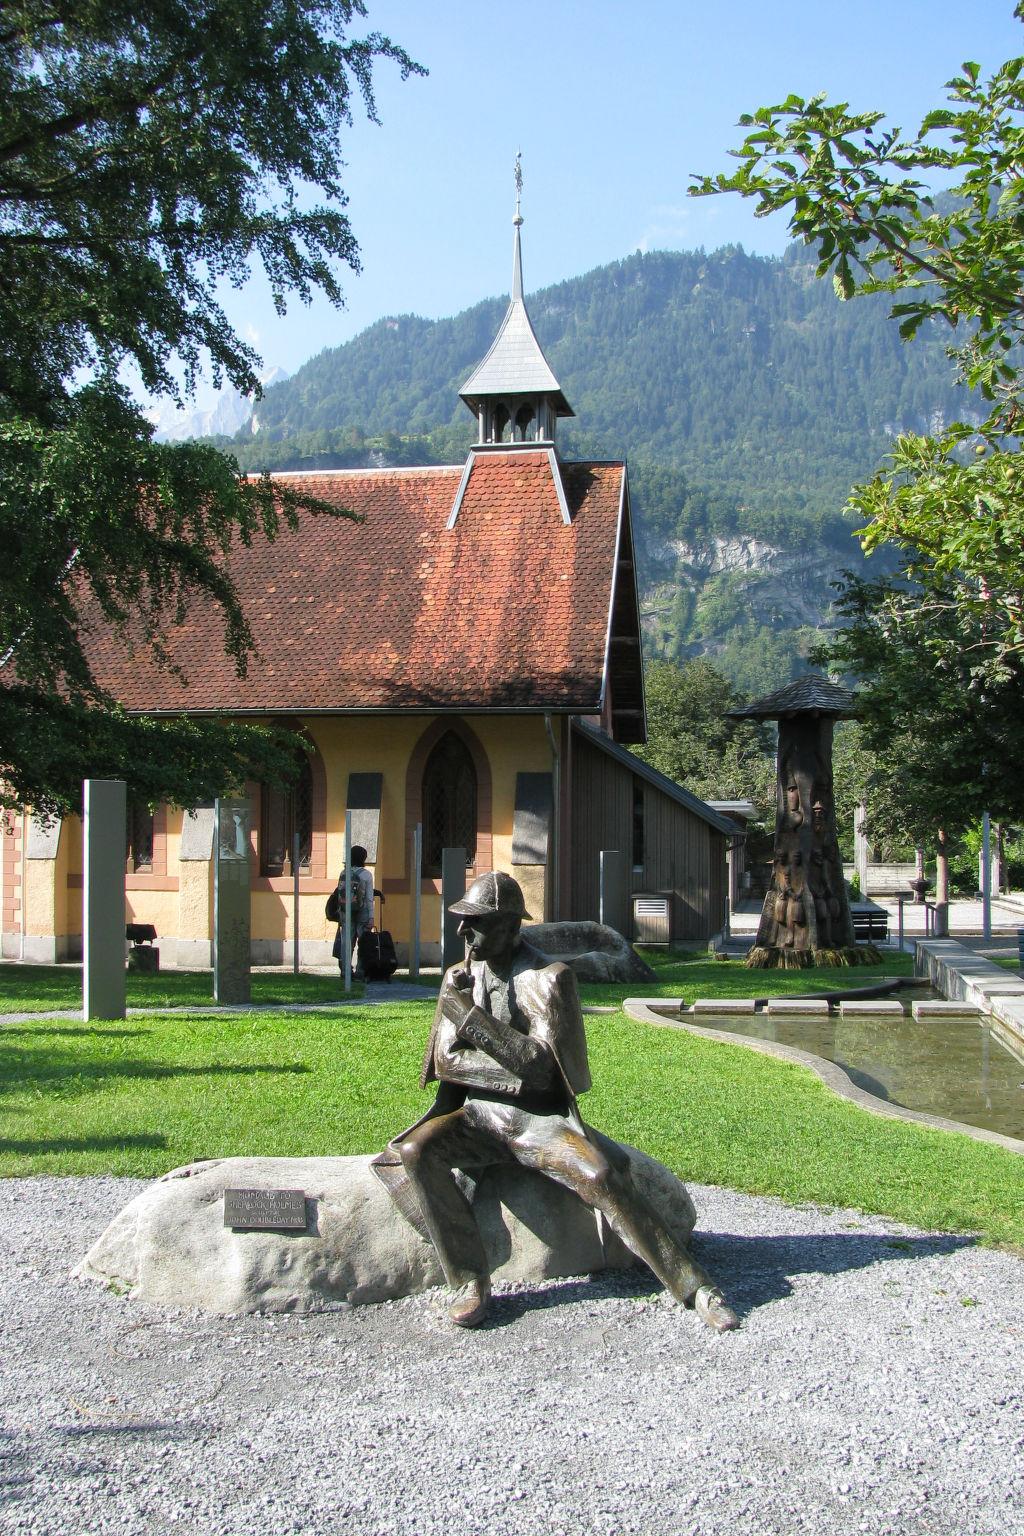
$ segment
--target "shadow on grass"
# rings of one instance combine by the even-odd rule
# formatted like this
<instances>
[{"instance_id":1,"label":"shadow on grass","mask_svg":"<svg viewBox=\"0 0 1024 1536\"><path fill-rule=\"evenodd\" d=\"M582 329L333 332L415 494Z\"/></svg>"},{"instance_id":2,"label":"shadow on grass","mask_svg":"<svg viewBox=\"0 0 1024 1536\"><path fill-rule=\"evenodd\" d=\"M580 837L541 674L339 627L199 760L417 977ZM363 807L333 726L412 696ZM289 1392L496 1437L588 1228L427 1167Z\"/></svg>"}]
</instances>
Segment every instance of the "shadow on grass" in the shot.
<instances>
[{"instance_id":1,"label":"shadow on grass","mask_svg":"<svg viewBox=\"0 0 1024 1536\"><path fill-rule=\"evenodd\" d=\"M120 1061L80 1061L63 1057L56 1059L41 1051L20 1057L0 1056L0 1091L17 1092L33 1084L38 1086L72 1082L83 1085L110 1082L122 1079L133 1081L155 1081L183 1078L248 1077L307 1074L311 1069L304 1063L181 1064L175 1065L154 1063L131 1059Z\"/></svg>"},{"instance_id":2,"label":"shadow on grass","mask_svg":"<svg viewBox=\"0 0 1024 1536\"><path fill-rule=\"evenodd\" d=\"M73 1137L46 1139L14 1139L0 1138L0 1154L9 1153L23 1155L107 1151L118 1151L130 1149L165 1149L168 1144L167 1138L159 1134L130 1134L122 1136Z\"/></svg>"},{"instance_id":3,"label":"shadow on grass","mask_svg":"<svg viewBox=\"0 0 1024 1536\"><path fill-rule=\"evenodd\" d=\"M14 1037L64 1036L74 1038L84 1036L94 1036L128 1038L137 1038L151 1035L153 1030L121 1028L116 1027L37 1025L26 1024L22 1026L0 1026L0 1033L4 1039Z\"/></svg>"}]
</instances>

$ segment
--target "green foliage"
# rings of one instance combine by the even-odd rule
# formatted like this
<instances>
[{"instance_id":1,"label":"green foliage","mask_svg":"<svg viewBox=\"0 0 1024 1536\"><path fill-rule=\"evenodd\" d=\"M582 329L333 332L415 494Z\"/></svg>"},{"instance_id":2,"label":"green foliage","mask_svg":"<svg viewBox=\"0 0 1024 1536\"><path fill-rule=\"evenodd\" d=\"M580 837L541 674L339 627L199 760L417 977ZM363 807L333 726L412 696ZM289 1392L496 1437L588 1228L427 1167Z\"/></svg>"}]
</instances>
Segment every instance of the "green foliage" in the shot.
<instances>
[{"instance_id":1,"label":"green foliage","mask_svg":"<svg viewBox=\"0 0 1024 1536\"><path fill-rule=\"evenodd\" d=\"M48 730L55 738L38 761L27 759L19 734L4 736L5 804L31 795L38 810L75 809L66 776L48 780L45 764L74 759L74 771L114 771L147 797L158 778L161 799L204 797L232 782L243 757L254 774L275 767L260 733L206 729L201 762L193 729L167 724L156 757L96 690L80 646L81 625L100 614L122 638L161 654L160 632L200 596L223 614L226 647L242 672L253 643L223 560L233 541L270 537L299 510L340 515L310 498L274 497L267 481L242 482L236 464L205 445L154 445L151 428L116 381L122 365L131 364L151 391L178 396L171 361L181 360L188 389L202 360L244 392L257 388L255 353L232 332L216 296L221 282L241 283L258 260L281 310L289 292L307 300L316 288L341 301L334 263L359 264L339 181L339 137L358 98L374 116L371 71L375 58L392 58L406 75L417 67L385 37L348 35L365 13L361 0L168 0L156 7L117 0L54 7L45 0L6 5L0 41L0 540L0 687L5 714L24 706L35 718L26 740ZM147 759L146 773L134 776L134 743Z\"/></svg>"},{"instance_id":2,"label":"green foliage","mask_svg":"<svg viewBox=\"0 0 1024 1536\"><path fill-rule=\"evenodd\" d=\"M946 85L948 105L927 114L915 135L884 125L882 112L852 113L847 104L793 95L740 120L750 131L736 155L742 164L731 174L697 178L693 195L734 192L754 199L759 216L784 211L793 235L817 249L819 277L831 273L838 296L897 294L890 312L903 339L922 338L931 346L938 330L956 338L948 350L961 380L986 403L981 425L957 420L937 435L906 434L898 440L889 467L855 489L849 505L866 525L863 540L869 551L888 541L904 551L906 572L928 588L935 580L948 600L983 622L978 644L996 656L1024 649L1024 548L1018 446L1024 391L1018 362L1024 332L1024 58L1009 59L986 81L969 60ZM924 177L952 182L942 200L930 196ZM979 433L975 460L965 463L962 450Z\"/></svg>"},{"instance_id":3,"label":"green foliage","mask_svg":"<svg viewBox=\"0 0 1024 1536\"><path fill-rule=\"evenodd\" d=\"M776 794L774 745L766 728L760 722L730 720L726 714L736 701L727 679L704 659L694 659L680 666L666 660L649 663L645 675L648 721L647 745L631 749L641 758L703 799L752 799L764 819L774 814Z\"/></svg>"},{"instance_id":4,"label":"green foliage","mask_svg":"<svg viewBox=\"0 0 1024 1536\"><path fill-rule=\"evenodd\" d=\"M841 627L815 659L865 683L858 691L861 747L870 755L856 763L850 782L866 789L869 833L916 844L931 844L939 827L952 836L963 835L987 808L996 820L1016 821L1024 818L1024 791L1018 766L1024 753L1024 659L1009 653L996 662L986 644L983 621L957 602L955 591L935 583L925 590L886 580L870 582L848 576L836 602Z\"/></svg>"}]
</instances>

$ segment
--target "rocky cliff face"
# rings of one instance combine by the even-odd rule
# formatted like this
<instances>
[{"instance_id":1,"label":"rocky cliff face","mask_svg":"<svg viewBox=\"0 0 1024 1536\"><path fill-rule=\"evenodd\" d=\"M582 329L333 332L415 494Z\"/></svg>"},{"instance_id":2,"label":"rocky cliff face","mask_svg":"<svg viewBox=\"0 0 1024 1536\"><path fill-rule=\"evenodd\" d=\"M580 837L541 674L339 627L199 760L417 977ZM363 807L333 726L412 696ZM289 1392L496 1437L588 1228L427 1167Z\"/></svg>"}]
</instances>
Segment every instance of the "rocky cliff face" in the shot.
<instances>
[{"instance_id":1,"label":"rocky cliff face","mask_svg":"<svg viewBox=\"0 0 1024 1536\"><path fill-rule=\"evenodd\" d=\"M696 655L708 655L740 688L750 690L761 666L764 680L759 691L784 683L801 669L802 659L829 622L834 583L843 567L859 565L859 548L851 537L849 552L824 543L785 548L761 538L739 534L694 541L668 540L647 549L652 576L643 593L643 617L647 654L666 654L677 660ZM766 648L764 630L773 632ZM675 637L687 637L681 647Z\"/></svg>"},{"instance_id":2,"label":"rocky cliff face","mask_svg":"<svg viewBox=\"0 0 1024 1536\"><path fill-rule=\"evenodd\" d=\"M826 620L833 595L831 583L836 579L838 564L834 547L786 549L752 537L738 536L730 538L715 537L699 544L673 540L661 549L661 562L672 559L676 585L694 592L699 610L703 605L708 619L714 621L716 605L733 611L742 603L748 617L776 628L779 624L818 627ZM849 564L857 563L857 551L851 540Z\"/></svg>"}]
</instances>

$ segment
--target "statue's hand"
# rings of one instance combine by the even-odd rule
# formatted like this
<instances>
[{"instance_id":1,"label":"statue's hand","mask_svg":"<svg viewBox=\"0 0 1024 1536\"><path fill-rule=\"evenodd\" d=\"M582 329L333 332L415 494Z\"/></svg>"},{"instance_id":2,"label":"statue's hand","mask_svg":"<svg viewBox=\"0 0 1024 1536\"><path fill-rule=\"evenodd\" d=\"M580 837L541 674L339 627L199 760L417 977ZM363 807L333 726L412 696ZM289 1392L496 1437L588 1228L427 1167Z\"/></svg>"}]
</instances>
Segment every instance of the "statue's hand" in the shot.
<instances>
[{"instance_id":1,"label":"statue's hand","mask_svg":"<svg viewBox=\"0 0 1024 1536\"><path fill-rule=\"evenodd\" d=\"M441 1008L443 1016L458 1028L465 1020L473 1007L472 995L456 988L446 988L442 999Z\"/></svg>"}]
</instances>

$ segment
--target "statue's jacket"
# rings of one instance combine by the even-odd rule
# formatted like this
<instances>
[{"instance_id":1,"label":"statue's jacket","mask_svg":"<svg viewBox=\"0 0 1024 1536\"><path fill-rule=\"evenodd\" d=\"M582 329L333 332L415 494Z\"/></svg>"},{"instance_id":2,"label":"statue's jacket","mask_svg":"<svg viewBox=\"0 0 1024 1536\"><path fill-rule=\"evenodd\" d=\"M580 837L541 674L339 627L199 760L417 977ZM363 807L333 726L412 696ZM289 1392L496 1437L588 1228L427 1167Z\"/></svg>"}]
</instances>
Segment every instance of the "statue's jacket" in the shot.
<instances>
[{"instance_id":1,"label":"statue's jacket","mask_svg":"<svg viewBox=\"0 0 1024 1536\"><path fill-rule=\"evenodd\" d=\"M434 1117L453 1112L476 1090L517 1100L516 1080L487 1054L472 1047L451 1051L455 1031L444 1015L446 993L453 989L455 972L472 971L474 1004L487 1009L483 963L452 966L444 975L422 1066L420 1087L438 1081L439 1089L432 1107L412 1125L391 1140L372 1165L402 1213L424 1237L428 1237L417 1200L397 1148L410 1133ZM528 1035L547 1046L563 1090L550 1108L566 1116L579 1134L591 1137L579 1114L576 1099L591 1087L585 1034L575 975L564 963L551 961L523 939L516 950L509 981L509 1001L513 1016L526 1023ZM528 1096L523 1097L524 1110L534 1108ZM464 1186L472 1181L459 1174Z\"/></svg>"}]
</instances>

